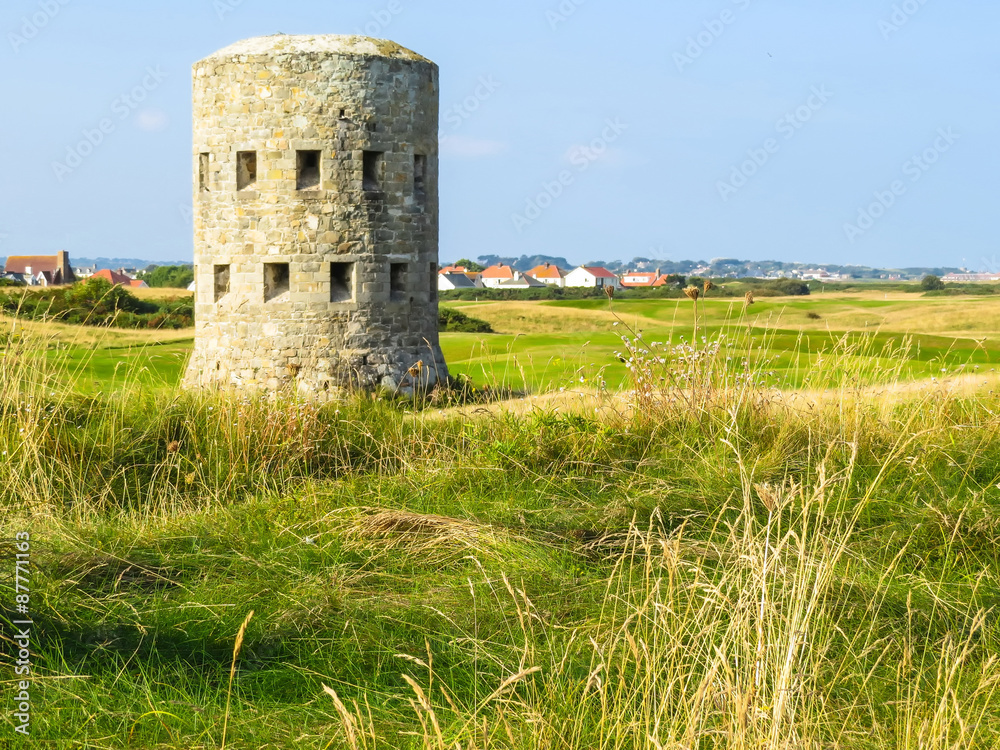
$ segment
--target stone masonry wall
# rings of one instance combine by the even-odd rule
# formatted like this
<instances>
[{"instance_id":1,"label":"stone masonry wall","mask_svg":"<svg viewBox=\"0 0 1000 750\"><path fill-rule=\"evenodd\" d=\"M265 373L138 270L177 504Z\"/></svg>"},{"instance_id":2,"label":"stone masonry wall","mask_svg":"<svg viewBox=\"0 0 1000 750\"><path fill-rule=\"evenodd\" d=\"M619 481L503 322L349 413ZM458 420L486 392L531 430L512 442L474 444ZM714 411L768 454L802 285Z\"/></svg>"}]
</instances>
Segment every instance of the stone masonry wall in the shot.
<instances>
[{"instance_id":1,"label":"stone masonry wall","mask_svg":"<svg viewBox=\"0 0 1000 750\"><path fill-rule=\"evenodd\" d=\"M448 377L437 334L438 192L438 69L433 63L390 42L357 37L299 37L277 36L245 40L194 65L194 173L196 308L196 343L185 381L187 386L276 391L291 386L301 394L321 400L353 387L383 387L404 392Z\"/></svg>"}]
</instances>

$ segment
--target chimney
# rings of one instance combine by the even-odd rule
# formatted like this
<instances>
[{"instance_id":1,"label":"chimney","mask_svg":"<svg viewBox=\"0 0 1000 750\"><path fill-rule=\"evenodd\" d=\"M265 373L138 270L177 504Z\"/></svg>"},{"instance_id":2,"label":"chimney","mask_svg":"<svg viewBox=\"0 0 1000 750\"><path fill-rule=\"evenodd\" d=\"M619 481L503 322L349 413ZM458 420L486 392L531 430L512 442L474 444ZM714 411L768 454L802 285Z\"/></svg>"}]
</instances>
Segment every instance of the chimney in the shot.
<instances>
[{"instance_id":1,"label":"chimney","mask_svg":"<svg viewBox=\"0 0 1000 750\"><path fill-rule=\"evenodd\" d=\"M64 284L72 283L75 279L70 263L68 251L63 250L58 252L57 270L59 274L59 279L57 283Z\"/></svg>"},{"instance_id":2,"label":"chimney","mask_svg":"<svg viewBox=\"0 0 1000 750\"><path fill-rule=\"evenodd\" d=\"M661 269L659 268L657 268L655 272L657 280L658 279L661 277Z\"/></svg>"},{"instance_id":3,"label":"chimney","mask_svg":"<svg viewBox=\"0 0 1000 750\"><path fill-rule=\"evenodd\" d=\"M25 275L29 276L29 278L32 274L32 267L30 266L26 266L24 271Z\"/></svg>"}]
</instances>

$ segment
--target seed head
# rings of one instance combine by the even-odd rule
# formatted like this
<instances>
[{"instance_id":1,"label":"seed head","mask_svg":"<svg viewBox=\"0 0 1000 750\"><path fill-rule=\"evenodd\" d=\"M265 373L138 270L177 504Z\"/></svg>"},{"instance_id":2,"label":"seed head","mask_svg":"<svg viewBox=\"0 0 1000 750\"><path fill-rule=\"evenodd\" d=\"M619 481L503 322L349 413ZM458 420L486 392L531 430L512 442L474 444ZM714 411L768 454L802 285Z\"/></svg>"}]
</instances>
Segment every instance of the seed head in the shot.
<instances>
[{"instance_id":1,"label":"seed head","mask_svg":"<svg viewBox=\"0 0 1000 750\"><path fill-rule=\"evenodd\" d=\"M748 291L745 295L745 306L749 306L755 304L754 296L752 291Z\"/></svg>"},{"instance_id":2,"label":"seed head","mask_svg":"<svg viewBox=\"0 0 1000 750\"><path fill-rule=\"evenodd\" d=\"M703 286L705 295L707 296L708 292L716 288L714 284L711 280L706 280Z\"/></svg>"},{"instance_id":3,"label":"seed head","mask_svg":"<svg viewBox=\"0 0 1000 750\"><path fill-rule=\"evenodd\" d=\"M179 450L180 446L180 441L175 440L168 443L167 448L167 453L175 453Z\"/></svg>"},{"instance_id":4,"label":"seed head","mask_svg":"<svg viewBox=\"0 0 1000 750\"><path fill-rule=\"evenodd\" d=\"M701 294L700 290L696 287L690 286L684 289L684 294L693 301L697 301Z\"/></svg>"}]
</instances>

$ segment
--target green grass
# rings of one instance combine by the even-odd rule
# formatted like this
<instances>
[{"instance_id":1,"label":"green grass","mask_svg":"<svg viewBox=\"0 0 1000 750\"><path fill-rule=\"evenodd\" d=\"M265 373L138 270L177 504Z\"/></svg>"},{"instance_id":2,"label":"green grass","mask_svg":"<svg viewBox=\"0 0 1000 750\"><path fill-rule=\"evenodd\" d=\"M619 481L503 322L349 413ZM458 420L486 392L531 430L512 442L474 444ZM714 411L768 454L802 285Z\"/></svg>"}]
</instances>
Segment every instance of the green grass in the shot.
<instances>
[{"instance_id":1,"label":"green grass","mask_svg":"<svg viewBox=\"0 0 1000 750\"><path fill-rule=\"evenodd\" d=\"M814 371L816 362L833 357L842 362L854 358L850 371L872 385L885 378L910 380L989 371L1000 357L1000 341L979 334L1000 314L1000 308L991 301L946 302L918 299L873 299L842 295L760 300L745 312L743 302L729 299L701 301L698 338L729 340L732 356L752 358L771 387L798 388L811 384L805 374ZM645 340L677 344L693 340L693 309L689 300L625 300L608 303L607 299L531 303L458 303L468 313L488 320L499 335L443 335L442 344L451 370L481 381L536 391L604 384L614 391L627 381L627 371L617 356L628 328L641 332ZM887 366L899 360L905 351L903 368ZM808 312L820 316L810 320Z\"/></svg>"},{"instance_id":2,"label":"green grass","mask_svg":"<svg viewBox=\"0 0 1000 750\"><path fill-rule=\"evenodd\" d=\"M15 533L31 533L31 609L35 636L32 745L73 748L218 748L252 748L991 748L1000 739L1000 418L1000 397L984 389L868 392L865 379L895 387L937 363L993 356L967 338L923 336L904 351L900 334L854 335L838 348L823 331L752 329L751 367L742 364L750 343L737 326L731 344L686 364L632 345L629 388L575 407L559 400L527 412L467 406L446 413L366 396L319 408L292 401L182 393L173 384L184 342L133 350L45 351L23 340L0 363L0 620L12 620L11 565ZM583 369L627 372L614 356L615 331L513 336L460 366L556 385ZM771 388L771 369L821 395L803 402ZM12 689L12 642L0 639L0 693ZM475 347L481 336L456 334L444 338L448 350ZM252 610L233 679L229 684L236 635ZM0 747L19 747L8 726L0 726ZM711 340L719 329L709 313L702 331Z\"/></svg>"}]
</instances>

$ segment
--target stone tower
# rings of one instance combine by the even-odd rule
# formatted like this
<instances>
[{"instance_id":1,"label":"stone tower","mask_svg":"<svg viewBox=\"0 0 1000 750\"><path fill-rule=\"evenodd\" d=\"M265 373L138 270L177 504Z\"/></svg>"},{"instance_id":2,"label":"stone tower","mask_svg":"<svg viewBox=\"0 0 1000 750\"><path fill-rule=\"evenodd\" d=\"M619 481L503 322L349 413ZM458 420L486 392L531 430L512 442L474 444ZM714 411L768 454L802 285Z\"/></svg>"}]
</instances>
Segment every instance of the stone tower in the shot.
<instances>
[{"instance_id":1,"label":"stone tower","mask_svg":"<svg viewBox=\"0 0 1000 750\"><path fill-rule=\"evenodd\" d=\"M303 395L321 400L350 388L384 387L404 392L446 379L447 371L438 341L438 69L434 63L392 42L354 36L274 36L241 41L195 64L193 72L196 343L185 380L186 386L276 391L290 386Z\"/></svg>"}]
</instances>

